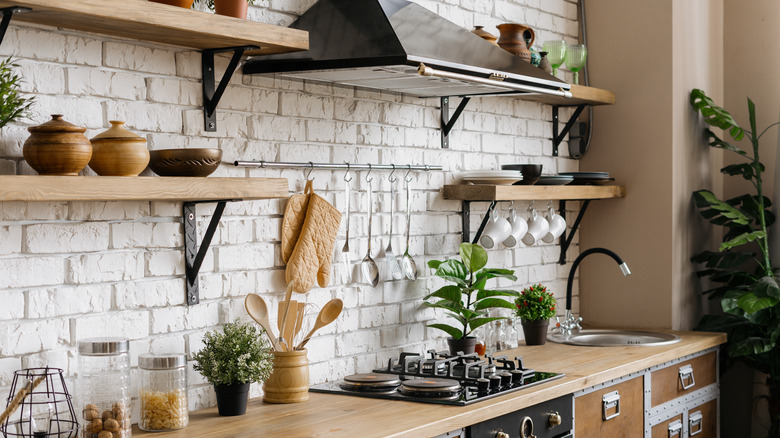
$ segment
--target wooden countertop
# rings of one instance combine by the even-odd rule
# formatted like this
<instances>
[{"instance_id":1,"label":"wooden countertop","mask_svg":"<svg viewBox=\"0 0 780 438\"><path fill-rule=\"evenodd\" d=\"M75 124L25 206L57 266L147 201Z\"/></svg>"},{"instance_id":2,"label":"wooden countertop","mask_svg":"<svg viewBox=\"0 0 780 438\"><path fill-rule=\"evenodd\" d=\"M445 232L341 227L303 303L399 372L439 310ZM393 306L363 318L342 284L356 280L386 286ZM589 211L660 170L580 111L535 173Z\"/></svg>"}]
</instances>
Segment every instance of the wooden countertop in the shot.
<instances>
[{"instance_id":1,"label":"wooden countertop","mask_svg":"<svg viewBox=\"0 0 780 438\"><path fill-rule=\"evenodd\" d=\"M559 396L568 394L684 356L713 347L726 342L726 335L721 333L687 332L676 332L683 340L674 345L651 347L581 347L550 343L543 346L525 346L505 352L510 357L522 355L526 366L537 370L565 373L563 378L468 406L446 406L422 403L386 400L331 394L311 393L308 402L289 404L267 404L258 399L250 400L246 415L235 417L218 417L216 407L190 413L190 426L180 431L153 434L155 438L186 437L214 438L221 437L384 437L435 436L533 405ZM132 430L134 435L149 435L136 429Z\"/></svg>"}]
</instances>

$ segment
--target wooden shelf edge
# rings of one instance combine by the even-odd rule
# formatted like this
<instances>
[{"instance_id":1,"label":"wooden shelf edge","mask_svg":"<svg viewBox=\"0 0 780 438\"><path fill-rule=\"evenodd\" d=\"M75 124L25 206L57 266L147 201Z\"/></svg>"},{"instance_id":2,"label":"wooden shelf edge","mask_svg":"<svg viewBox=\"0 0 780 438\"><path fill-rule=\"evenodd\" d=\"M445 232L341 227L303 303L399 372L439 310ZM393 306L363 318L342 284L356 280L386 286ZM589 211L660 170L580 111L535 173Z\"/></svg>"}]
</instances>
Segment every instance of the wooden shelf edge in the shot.
<instances>
[{"instance_id":1,"label":"wooden shelf edge","mask_svg":"<svg viewBox=\"0 0 780 438\"><path fill-rule=\"evenodd\" d=\"M514 200L521 201L568 200L607 199L626 197L626 186L612 185L598 186L592 185L568 186L530 186L478 185L462 184L460 185L445 185L443 189L443 195L445 199L454 200L481 201L510 201Z\"/></svg>"},{"instance_id":2,"label":"wooden shelf edge","mask_svg":"<svg viewBox=\"0 0 780 438\"><path fill-rule=\"evenodd\" d=\"M583 104L594 105L611 105L615 103L615 94L611 91L597 88L571 84L572 98L565 98L556 96L544 95L532 95L520 96L522 99L555 105L570 106Z\"/></svg>"},{"instance_id":3,"label":"wooden shelf edge","mask_svg":"<svg viewBox=\"0 0 780 438\"><path fill-rule=\"evenodd\" d=\"M263 23L206 13L143 0L125 0L117 2L110 2L103 0L20 0L0 0L0 7L18 6L32 8L31 12L15 14L13 20L28 22L145 41L150 41L202 50L251 45L259 46L261 50L255 50L250 54L269 54L308 50L308 32Z\"/></svg>"},{"instance_id":4,"label":"wooden shelf edge","mask_svg":"<svg viewBox=\"0 0 780 438\"><path fill-rule=\"evenodd\" d=\"M0 176L0 202L16 201L37 202L68 201L204 201L230 199L252 200L285 198L289 196L287 179L283 178L190 177L114 177L92 176Z\"/></svg>"}]
</instances>

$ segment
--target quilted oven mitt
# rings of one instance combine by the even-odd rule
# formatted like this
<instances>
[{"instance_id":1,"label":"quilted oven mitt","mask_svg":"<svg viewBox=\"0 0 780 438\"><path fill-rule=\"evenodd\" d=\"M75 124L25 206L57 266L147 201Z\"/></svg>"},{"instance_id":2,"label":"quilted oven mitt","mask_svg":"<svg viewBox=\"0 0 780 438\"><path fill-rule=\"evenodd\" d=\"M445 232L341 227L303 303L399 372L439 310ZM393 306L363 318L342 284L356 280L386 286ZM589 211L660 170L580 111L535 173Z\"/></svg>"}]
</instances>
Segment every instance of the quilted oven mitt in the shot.
<instances>
[{"instance_id":1,"label":"quilted oven mitt","mask_svg":"<svg viewBox=\"0 0 780 438\"><path fill-rule=\"evenodd\" d=\"M286 280L295 292L302 293L308 292L313 286L315 275L319 286L324 287L329 284L331 269L331 259L342 214L326 200L309 189L309 198L304 221L294 248L287 263L286 274Z\"/></svg>"},{"instance_id":2,"label":"quilted oven mitt","mask_svg":"<svg viewBox=\"0 0 780 438\"><path fill-rule=\"evenodd\" d=\"M282 225L281 246L282 259L283 263L287 264L298 240L302 228L304 223L310 195L313 191L312 184L312 180L308 180L302 194L292 195L289 199L285 208Z\"/></svg>"}]
</instances>

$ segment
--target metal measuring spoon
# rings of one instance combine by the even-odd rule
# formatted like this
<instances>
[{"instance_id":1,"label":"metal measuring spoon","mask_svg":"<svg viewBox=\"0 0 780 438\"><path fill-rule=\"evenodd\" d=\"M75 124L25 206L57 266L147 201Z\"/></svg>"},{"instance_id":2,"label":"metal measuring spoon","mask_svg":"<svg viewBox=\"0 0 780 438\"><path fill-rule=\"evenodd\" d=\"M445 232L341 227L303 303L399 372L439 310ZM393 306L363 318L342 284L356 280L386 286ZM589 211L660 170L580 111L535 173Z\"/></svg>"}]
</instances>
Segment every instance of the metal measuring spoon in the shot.
<instances>
[{"instance_id":1,"label":"metal measuring spoon","mask_svg":"<svg viewBox=\"0 0 780 438\"><path fill-rule=\"evenodd\" d=\"M410 183L411 179L408 175L405 177L406 187L406 249L402 259L402 264L404 273L409 280L416 281L417 277L417 267L415 261L409 253L410 239L410 223L411 219L410 210L410 193L411 195Z\"/></svg>"},{"instance_id":2,"label":"metal measuring spoon","mask_svg":"<svg viewBox=\"0 0 780 438\"><path fill-rule=\"evenodd\" d=\"M346 230L345 241L341 251L342 253L342 258L346 266L347 277L351 279L351 266L349 254L350 249L349 246L350 218L350 183L353 177L347 178L349 174L349 163L347 163L347 172L344 177L345 185L345 224Z\"/></svg>"},{"instance_id":3,"label":"metal measuring spoon","mask_svg":"<svg viewBox=\"0 0 780 438\"><path fill-rule=\"evenodd\" d=\"M361 264L361 269L364 282L371 285L373 287L377 287L379 274L377 264L371 257L372 218L373 217L372 206L372 190L371 181L374 179L369 179L367 174L366 179L368 183L367 198L367 208L369 216L368 229L368 250Z\"/></svg>"},{"instance_id":4,"label":"metal measuring spoon","mask_svg":"<svg viewBox=\"0 0 780 438\"><path fill-rule=\"evenodd\" d=\"M394 183L399 179L393 176L392 172L388 178L390 185L390 227L388 239L388 244L385 250L385 254L389 269L392 276L396 280L404 277L404 273L403 273L398 259L394 253L392 247L393 228L394 210L394 204L395 198ZM395 171L395 167L393 164L393 172Z\"/></svg>"}]
</instances>

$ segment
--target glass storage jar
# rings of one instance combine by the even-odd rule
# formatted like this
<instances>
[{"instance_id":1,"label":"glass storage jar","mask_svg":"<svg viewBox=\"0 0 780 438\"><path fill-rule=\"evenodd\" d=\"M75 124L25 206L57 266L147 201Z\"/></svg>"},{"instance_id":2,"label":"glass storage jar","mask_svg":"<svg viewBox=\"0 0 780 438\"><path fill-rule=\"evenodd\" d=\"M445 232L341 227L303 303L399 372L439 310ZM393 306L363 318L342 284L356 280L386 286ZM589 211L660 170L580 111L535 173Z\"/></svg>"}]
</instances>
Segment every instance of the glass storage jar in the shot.
<instances>
[{"instance_id":1,"label":"glass storage jar","mask_svg":"<svg viewBox=\"0 0 780 438\"><path fill-rule=\"evenodd\" d=\"M145 431L160 431L181 429L188 425L187 377L186 358L185 354L173 353L171 354L146 354L140 355L138 360L139 372L139 389L140 411L139 428Z\"/></svg>"},{"instance_id":2,"label":"glass storage jar","mask_svg":"<svg viewBox=\"0 0 780 438\"><path fill-rule=\"evenodd\" d=\"M111 438L127 438L131 437L130 379L129 340L120 338L91 338L78 341L78 360L79 366L77 391L79 395L77 412L81 420L82 432L79 437L92 438L107 438L110 432Z\"/></svg>"}]
</instances>

